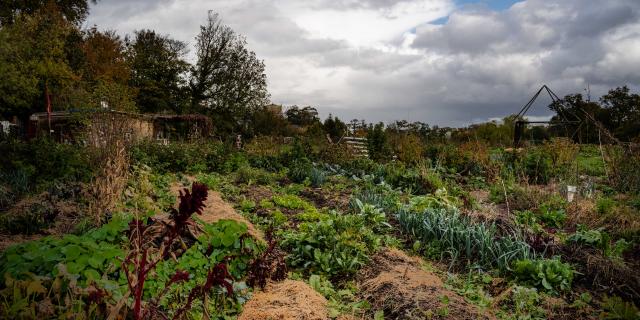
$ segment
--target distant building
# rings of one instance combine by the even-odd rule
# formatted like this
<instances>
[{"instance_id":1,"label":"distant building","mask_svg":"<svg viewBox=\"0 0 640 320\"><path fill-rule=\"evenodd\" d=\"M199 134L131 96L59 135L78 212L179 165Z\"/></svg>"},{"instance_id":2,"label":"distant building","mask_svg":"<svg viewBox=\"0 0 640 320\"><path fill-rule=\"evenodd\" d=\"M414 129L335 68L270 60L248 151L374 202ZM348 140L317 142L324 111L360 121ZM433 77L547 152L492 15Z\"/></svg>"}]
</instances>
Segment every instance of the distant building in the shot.
<instances>
[{"instance_id":1,"label":"distant building","mask_svg":"<svg viewBox=\"0 0 640 320\"><path fill-rule=\"evenodd\" d=\"M143 114L115 111L106 111L98 110L89 112L57 111L50 114L44 112L32 114L27 125L26 139L30 139L42 136L49 136L59 142L75 142L82 141L98 143L101 135L117 126L116 132L125 136L127 140L132 141L149 140L153 139L165 142L172 140L191 140L209 137L212 133L213 126L210 117L198 114L176 115L150 114Z\"/></svg>"},{"instance_id":2,"label":"distant building","mask_svg":"<svg viewBox=\"0 0 640 320\"><path fill-rule=\"evenodd\" d=\"M283 106L281 105L274 104L270 104L264 107L266 109L274 114L278 115L282 115L283 111Z\"/></svg>"}]
</instances>

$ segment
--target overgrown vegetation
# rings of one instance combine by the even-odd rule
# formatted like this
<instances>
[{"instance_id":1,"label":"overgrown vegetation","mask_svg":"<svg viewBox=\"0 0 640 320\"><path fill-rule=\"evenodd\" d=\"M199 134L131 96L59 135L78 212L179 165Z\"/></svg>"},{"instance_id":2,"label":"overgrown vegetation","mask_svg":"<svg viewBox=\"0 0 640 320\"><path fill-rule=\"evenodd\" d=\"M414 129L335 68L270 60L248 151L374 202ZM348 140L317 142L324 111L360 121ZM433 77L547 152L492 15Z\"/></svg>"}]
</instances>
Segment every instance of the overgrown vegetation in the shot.
<instances>
[{"instance_id":1,"label":"overgrown vegetation","mask_svg":"<svg viewBox=\"0 0 640 320\"><path fill-rule=\"evenodd\" d=\"M80 30L88 11L87 1L15 1L0 11L0 70L4 71L0 89L0 118L27 124L32 113L45 110L44 100L69 110L74 117L50 131L18 132L0 133L0 272L0 319L148 319L230 319L242 317L247 300L271 290L275 282L296 280L294 288L308 288L306 304L316 292L329 318L475 318L485 314L507 319L583 318L638 319L640 224L640 158L636 145L611 142L638 140L638 96L626 87L614 88L599 101L584 101L581 95L569 95L549 106L560 120L568 112L583 108L602 121L602 127L565 125L577 134L567 138L557 124L525 128L524 134L533 139L511 149L517 117L452 130L406 121L372 124L357 120L346 123L332 115L322 122L313 106L269 106L264 66L241 37L210 12L195 41L195 64L185 61L186 44L151 30L140 30L122 40L115 31ZM159 139L139 139L111 115L136 113L177 114L198 113L213 121L211 135L179 135L168 127ZM345 137L366 138L367 157L358 156L343 142ZM396 254L391 262L378 258L385 253L402 251L416 255ZM388 299L390 288L414 300ZM384 297L385 305L372 303L375 293ZM363 292L365 281L378 292ZM603 140L604 128L613 134ZM92 112L105 106L109 112Z\"/></svg>"}]
</instances>

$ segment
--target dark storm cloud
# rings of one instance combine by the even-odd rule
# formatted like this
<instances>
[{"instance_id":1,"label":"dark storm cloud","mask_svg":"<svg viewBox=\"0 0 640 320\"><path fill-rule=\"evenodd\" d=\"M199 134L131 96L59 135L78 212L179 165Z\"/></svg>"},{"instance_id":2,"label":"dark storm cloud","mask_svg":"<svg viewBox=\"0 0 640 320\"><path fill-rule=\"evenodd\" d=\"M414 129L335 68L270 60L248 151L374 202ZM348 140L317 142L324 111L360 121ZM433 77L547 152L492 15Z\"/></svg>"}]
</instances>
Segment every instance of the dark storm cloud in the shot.
<instances>
[{"instance_id":1,"label":"dark storm cloud","mask_svg":"<svg viewBox=\"0 0 640 320\"><path fill-rule=\"evenodd\" d=\"M205 21L207 9L219 12L224 22L246 37L250 47L265 61L272 100L277 103L317 106L323 116L332 113L346 119L363 118L372 121L404 119L442 125L461 125L480 120L502 117L517 111L542 84L549 84L559 95L580 92L589 84L595 98L613 87L627 84L637 90L640 85L640 76L636 66L640 65L640 1L529 0L520 2L505 10L497 11L478 5L464 6L452 11L452 0L315 0L302 2L293 0L270 1L264 0L191 0L133 1L114 0L97 2L87 24L129 33L136 29L151 28L192 44L199 25ZM415 14L416 7L448 15L445 25L436 25L423 21L389 38L382 27ZM358 32L344 32L335 28L343 23L332 16L332 12L341 12L341 19L351 19L351 27L366 25L370 34L362 34L364 41L357 41ZM318 12L329 12L307 27L301 18ZM541 116L550 114L543 100L531 114ZM381 34L377 42L371 42L371 35ZM318 33L317 26L331 28Z\"/></svg>"}]
</instances>

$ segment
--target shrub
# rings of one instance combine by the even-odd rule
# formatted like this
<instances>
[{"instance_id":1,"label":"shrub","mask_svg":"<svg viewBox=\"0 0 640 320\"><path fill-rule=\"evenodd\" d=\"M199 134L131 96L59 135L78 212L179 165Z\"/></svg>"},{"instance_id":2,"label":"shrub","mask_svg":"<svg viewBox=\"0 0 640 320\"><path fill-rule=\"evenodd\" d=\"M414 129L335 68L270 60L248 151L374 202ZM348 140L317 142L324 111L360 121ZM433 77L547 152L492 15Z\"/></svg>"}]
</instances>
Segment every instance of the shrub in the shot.
<instances>
[{"instance_id":1,"label":"shrub","mask_svg":"<svg viewBox=\"0 0 640 320\"><path fill-rule=\"evenodd\" d=\"M257 183L263 185L267 185L272 184L275 180L273 174L267 172L261 169L254 168L247 166L242 166L237 170L236 175L236 182L241 183L252 184Z\"/></svg>"},{"instance_id":2,"label":"shrub","mask_svg":"<svg viewBox=\"0 0 640 320\"><path fill-rule=\"evenodd\" d=\"M309 175L313 168L313 166L308 159L300 159L293 162L288 171L288 176L292 181L296 183L300 183L304 182Z\"/></svg>"},{"instance_id":3,"label":"shrub","mask_svg":"<svg viewBox=\"0 0 640 320\"><path fill-rule=\"evenodd\" d=\"M640 152L636 151L616 149L611 149L611 163L607 166L611 168L611 174L610 179L614 188L620 192L626 192L634 194L640 194L640 175L637 173L640 172Z\"/></svg>"},{"instance_id":4,"label":"shrub","mask_svg":"<svg viewBox=\"0 0 640 320\"><path fill-rule=\"evenodd\" d=\"M35 201L28 201L27 206L20 206L19 210L14 210L0 215L0 229L11 234L22 234L29 235L38 233L55 221L58 211L54 204L50 201L39 196Z\"/></svg>"},{"instance_id":5,"label":"shrub","mask_svg":"<svg viewBox=\"0 0 640 320\"><path fill-rule=\"evenodd\" d=\"M553 165L551 155L539 148L531 148L520 158L518 160L515 165L516 171L523 174L528 179L529 183L536 184L547 184L553 176Z\"/></svg>"},{"instance_id":6,"label":"shrub","mask_svg":"<svg viewBox=\"0 0 640 320\"><path fill-rule=\"evenodd\" d=\"M505 203L508 201L510 210L527 210L538 206L543 196L538 190L531 188L526 188L512 181L506 180L491 185L489 199L496 203ZM505 196L505 190L506 192L506 199Z\"/></svg>"},{"instance_id":7,"label":"shrub","mask_svg":"<svg viewBox=\"0 0 640 320\"><path fill-rule=\"evenodd\" d=\"M131 157L134 163L147 165L155 171L162 173L169 172L190 172L194 173L210 171L229 173L236 170L241 166L247 163L246 158L226 145L216 142L204 142L194 143L172 142L167 145L161 145L150 141L146 141L135 145L131 149Z\"/></svg>"},{"instance_id":8,"label":"shrub","mask_svg":"<svg viewBox=\"0 0 640 320\"><path fill-rule=\"evenodd\" d=\"M398 159L403 162L409 164L415 164L419 162L422 158L423 152L423 145L419 137L413 134L399 134L394 136L391 143L394 150L397 155Z\"/></svg>"},{"instance_id":9,"label":"shrub","mask_svg":"<svg viewBox=\"0 0 640 320\"><path fill-rule=\"evenodd\" d=\"M513 266L513 273L519 281L553 293L570 290L575 272L571 266L562 262L557 259L542 259L534 260L526 259L516 261Z\"/></svg>"},{"instance_id":10,"label":"shrub","mask_svg":"<svg viewBox=\"0 0 640 320\"><path fill-rule=\"evenodd\" d=\"M0 189L5 190L0 193L0 209L9 205L25 194L47 190L56 183L69 181L88 182L94 174L91 154L87 148L75 145L62 144L46 139L38 139L30 142L23 142L15 140L0 142L0 184Z\"/></svg>"}]
</instances>

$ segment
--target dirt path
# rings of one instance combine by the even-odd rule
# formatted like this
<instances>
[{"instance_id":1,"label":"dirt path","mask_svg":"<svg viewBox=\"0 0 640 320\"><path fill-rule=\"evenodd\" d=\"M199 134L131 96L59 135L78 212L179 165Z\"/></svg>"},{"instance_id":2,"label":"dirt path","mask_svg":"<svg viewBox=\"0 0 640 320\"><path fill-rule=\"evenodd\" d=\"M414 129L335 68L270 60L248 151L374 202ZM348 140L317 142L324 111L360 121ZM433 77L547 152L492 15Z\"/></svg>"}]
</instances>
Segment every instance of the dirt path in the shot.
<instances>
[{"instance_id":1,"label":"dirt path","mask_svg":"<svg viewBox=\"0 0 640 320\"><path fill-rule=\"evenodd\" d=\"M209 190L204 210L202 215L197 216L198 219L208 223L213 223L219 220L224 219L237 221L246 224L248 229L248 233L256 239L264 241L264 238L262 232L256 228L253 224L240 214L236 212L234 208L228 203L223 200L218 192ZM187 187L178 182L171 185L170 191L177 196L179 195L179 191ZM195 181L195 177L188 177L188 181Z\"/></svg>"},{"instance_id":2,"label":"dirt path","mask_svg":"<svg viewBox=\"0 0 640 320\"><path fill-rule=\"evenodd\" d=\"M482 312L464 300L464 298L445 288L441 279L435 273L424 270L419 259L410 257L400 250L394 249L389 249L375 255L369 264L358 273L358 285L361 296L371 302L373 310L384 310L386 319L495 319L492 315L486 312Z\"/></svg>"}]
</instances>

